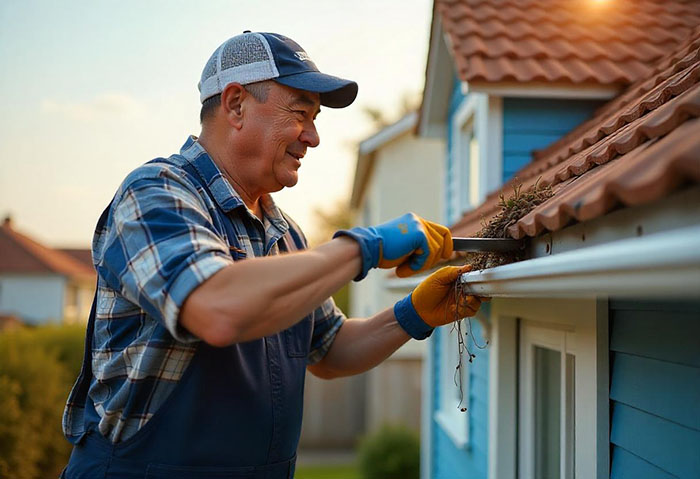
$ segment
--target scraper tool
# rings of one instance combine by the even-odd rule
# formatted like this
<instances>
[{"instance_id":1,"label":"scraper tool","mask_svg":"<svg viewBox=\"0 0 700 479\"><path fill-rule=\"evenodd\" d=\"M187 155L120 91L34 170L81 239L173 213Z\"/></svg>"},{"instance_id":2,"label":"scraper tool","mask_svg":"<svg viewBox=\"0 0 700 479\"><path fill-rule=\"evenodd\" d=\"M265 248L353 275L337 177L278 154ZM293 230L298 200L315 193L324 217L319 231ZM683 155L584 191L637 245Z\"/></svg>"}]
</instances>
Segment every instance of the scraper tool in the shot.
<instances>
[{"instance_id":1,"label":"scraper tool","mask_svg":"<svg viewBox=\"0 0 700 479\"><path fill-rule=\"evenodd\" d=\"M510 252L517 251L523 248L524 244L522 240L495 238L487 238L453 237L453 248L455 251L470 252Z\"/></svg>"}]
</instances>

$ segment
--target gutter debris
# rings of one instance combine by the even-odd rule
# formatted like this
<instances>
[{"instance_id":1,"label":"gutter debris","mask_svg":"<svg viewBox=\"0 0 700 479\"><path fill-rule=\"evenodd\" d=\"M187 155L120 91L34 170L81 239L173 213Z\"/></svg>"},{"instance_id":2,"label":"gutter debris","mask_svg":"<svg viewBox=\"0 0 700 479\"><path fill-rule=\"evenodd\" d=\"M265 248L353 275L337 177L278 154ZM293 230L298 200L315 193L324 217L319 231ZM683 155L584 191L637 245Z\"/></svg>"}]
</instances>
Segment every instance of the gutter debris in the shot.
<instances>
[{"instance_id":1,"label":"gutter debris","mask_svg":"<svg viewBox=\"0 0 700 479\"><path fill-rule=\"evenodd\" d=\"M484 238L510 238L508 228L532 211L536 207L549 199L554 195L551 186L541 187L538 180L527 192L521 192L522 184L514 185L512 194L507 200L502 192L499 197L499 206L502 210L488 222L482 221L482 229L474 236ZM525 251L520 251L507 253L487 252L474 252L466 254L466 264L471 265L473 271L486 269L523 260Z\"/></svg>"}]
</instances>

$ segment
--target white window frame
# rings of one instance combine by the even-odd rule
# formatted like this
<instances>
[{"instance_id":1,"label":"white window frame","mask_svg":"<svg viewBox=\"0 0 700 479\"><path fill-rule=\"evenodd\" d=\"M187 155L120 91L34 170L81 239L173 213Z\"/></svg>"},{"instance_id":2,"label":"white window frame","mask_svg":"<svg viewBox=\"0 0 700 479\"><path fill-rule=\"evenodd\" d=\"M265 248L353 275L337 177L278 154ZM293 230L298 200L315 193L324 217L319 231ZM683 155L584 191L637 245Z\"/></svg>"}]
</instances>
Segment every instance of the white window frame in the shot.
<instances>
[{"instance_id":1,"label":"white window frame","mask_svg":"<svg viewBox=\"0 0 700 479\"><path fill-rule=\"evenodd\" d=\"M451 148L452 174L449 179L452 193L449 199L452 215L447 221L453 224L466 212L475 208L484 201L488 193L498 188L501 184L503 166L502 151L502 98L481 93L470 92L458 107L452 118ZM474 137L478 146L478 157L475 161L471 156L471 141ZM478 172L478 179L470 177L472 171ZM477 191L473 191L472 185L476 185Z\"/></svg>"},{"instance_id":2,"label":"white window frame","mask_svg":"<svg viewBox=\"0 0 700 479\"><path fill-rule=\"evenodd\" d=\"M576 356L575 389L575 477L608 477L609 426L608 391L608 350L607 301L592 299L493 299L491 307L489 409L489 479L518 479L528 477L521 466L523 451L519 449L519 435L525 434L521 429L518 417L520 396L518 385L522 381L520 369L522 352L521 339L526 328L537 328L555 332L549 336L565 335L565 349Z\"/></svg>"},{"instance_id":3,"label":"white window frame","mask_svg":"<svg viewBox=\"0 0 700 479\"><path fill-rule=\"evenodd\" d=\"M536 326L527 321L520 323L521 331L520 337L519 392L520 415L519 420L519 467L521 479L535 479L535 473L535 400L535 346L558 352L560 356L560 403L561 407L560 414L559 449L561 453L559 470L561 479L573 479L573 462L576 454L574 438L575 434L574 407L575 397L579 395L579 391L575 390L573 399L567 392L567 386L575 382L576 372L580 366L574 359L574 380L568 367L567 356L577 357L577 351L571 349L571 344L576 342L574 336L576 332L557 328L551 325Z\"/></svg>"},{"instance_id":4,"label":"white window frame","mask_svg":"<svg viewBox=\"0 0 700 479\"><path fill-rule=\"evenodd\" d=\"M451 439L457 448L465 448L469 441L469 419L470 365L467 354L463 353L461 366L463 399L462 405L458 407L459 401L457 397L458 389L454 382L456 367L458 363L457 346L457 330L450 325L439 328L440 339L439 360L439 378L440 396L435 415L435 420ZM460 407L468 409L464 412L460 411Z\"/></svg>"}]
</instances>

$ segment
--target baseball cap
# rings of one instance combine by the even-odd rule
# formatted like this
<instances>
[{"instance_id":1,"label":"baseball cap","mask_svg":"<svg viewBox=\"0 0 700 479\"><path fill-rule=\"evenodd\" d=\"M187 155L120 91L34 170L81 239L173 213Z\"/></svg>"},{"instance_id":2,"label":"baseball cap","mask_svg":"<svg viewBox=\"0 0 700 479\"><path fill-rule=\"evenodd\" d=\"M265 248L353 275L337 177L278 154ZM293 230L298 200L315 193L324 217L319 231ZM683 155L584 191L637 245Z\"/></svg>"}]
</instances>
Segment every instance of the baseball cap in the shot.
<instances>
[{"instance_id":1,"label":"baseball cap","mask_svg":"<svg viewBox=\"0 0 700 479\"><path fill-rule=\"evenodd\" d=\"M321 104L333 108L342 108L351 104L357 96L358 87L356 82L321 73L305 51L295 42L289 38L275 33L246 32L229 39L216 49L205 66L198 86L202 103L208 98L221 93L229 83L236 82L242 85L267 80L273 80L281 84L301 90L319 93Z\"/></svg>"}]
</instances>

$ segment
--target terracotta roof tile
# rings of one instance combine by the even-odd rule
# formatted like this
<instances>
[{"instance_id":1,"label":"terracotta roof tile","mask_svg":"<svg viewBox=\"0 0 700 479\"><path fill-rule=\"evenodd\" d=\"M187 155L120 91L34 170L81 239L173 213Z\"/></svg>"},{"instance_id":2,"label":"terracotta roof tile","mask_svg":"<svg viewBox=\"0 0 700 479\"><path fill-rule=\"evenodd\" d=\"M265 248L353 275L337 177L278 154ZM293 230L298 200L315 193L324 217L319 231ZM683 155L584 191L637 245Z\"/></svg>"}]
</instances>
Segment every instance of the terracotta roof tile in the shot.
<instances>
[{"instance_id":1,"label":"terracotta roof tile","mask_svg":"<svg viewBox=\"0 0 700 479\"><path fill-rule=\"evenodd\" d=\"M477 82L557 82L578 84L625 85L649 76L651 65L680 43L700 21L700 2L692 0L610 0L606 2L559 0L436 0L436 8L448 37L457 71L462 81Z\"/></svg>"},{"instance_id":2,"label":"terracotta roof tile","mask_svg":"<svg viewBox=\"0 0 700 479\"><path fill-rule=\"evenodd\" d=\"M487 220L498 211L498 195L502 192L507 195L516 183L527 189L536 182L553 188L555 195L509 228L509 234L515 238L538 235L547 230L556 231L573 222L594 219L621 205L631 206L655 201L684 185L700 183L700 26L676 52L659 61L652 78L635 84L617 98L601 108L595 116L537 155L537 159L520 171L501 191L491 194L479 208L466 214L452 229L457 235L472 235L480 229L482 219Z\"/></svg>"},{"instance_id":3,"label":"terracotta roof tile","mask_svg":"<svg viewBox=\"0 0 700 479\"><path fill-rule=\"evenodd\" d=\"M95 274L94 269L87 265L58 250L47 247L18 232L6 221L0 228L0 273L51 273L84 279L94 278Z\"/></svg>"}]
</instances>

